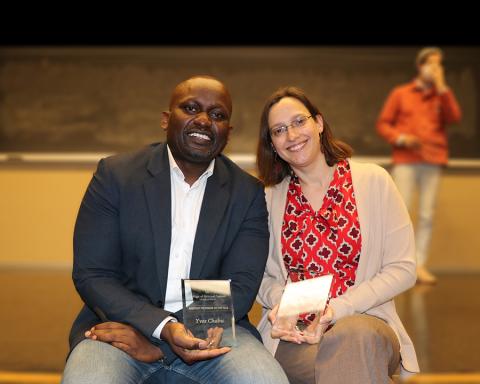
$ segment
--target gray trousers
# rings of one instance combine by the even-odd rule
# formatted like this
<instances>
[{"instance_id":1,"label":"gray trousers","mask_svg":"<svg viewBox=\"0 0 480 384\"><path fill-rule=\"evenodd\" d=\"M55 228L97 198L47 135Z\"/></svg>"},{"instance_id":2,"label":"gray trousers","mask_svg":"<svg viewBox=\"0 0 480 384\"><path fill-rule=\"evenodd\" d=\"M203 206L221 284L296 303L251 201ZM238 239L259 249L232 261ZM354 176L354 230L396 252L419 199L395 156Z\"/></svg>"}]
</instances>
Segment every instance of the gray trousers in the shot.
<instances>
[{"instance_id":1,"label":"gray trousers","mask_svg":"<svg viewBox=\"0 0 480 384\"><path fill-rule=\"evenodd\" d=\"M345 317L336 322L333 327L326 332L320 344L296 344L288 342L280 341L275 357L279 361L287 375L291 384L334 384L357 383L362 384L393 383L391 377L397 369L400 363L400 348L398 340L394 332L388 324L382 320L372 316L362 314Z\"/></svg>"}]
</instances>

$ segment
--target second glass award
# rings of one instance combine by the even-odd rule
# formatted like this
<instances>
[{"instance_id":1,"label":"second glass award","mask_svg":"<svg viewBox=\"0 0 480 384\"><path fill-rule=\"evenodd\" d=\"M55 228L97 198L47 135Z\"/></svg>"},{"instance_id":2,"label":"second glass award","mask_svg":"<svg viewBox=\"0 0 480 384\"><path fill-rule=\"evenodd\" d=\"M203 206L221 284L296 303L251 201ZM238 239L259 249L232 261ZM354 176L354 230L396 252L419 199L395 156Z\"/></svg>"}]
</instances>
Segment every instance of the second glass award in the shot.
<instances>
[{"instance_id":1,"label":"second glass award","mask_svg":"<svg viewBox=\"0 0 480 384\"><path fill-rule=\"evenodd\" d=\"M328 274L318 277L300 281L287 283L282 296L273 328L285 331L297 331L309 336L315 335L318 322L327 304L334 275ZM306 323L304 319L308 315L313 315L313 320Z\"/></svg>"}]
</instances>

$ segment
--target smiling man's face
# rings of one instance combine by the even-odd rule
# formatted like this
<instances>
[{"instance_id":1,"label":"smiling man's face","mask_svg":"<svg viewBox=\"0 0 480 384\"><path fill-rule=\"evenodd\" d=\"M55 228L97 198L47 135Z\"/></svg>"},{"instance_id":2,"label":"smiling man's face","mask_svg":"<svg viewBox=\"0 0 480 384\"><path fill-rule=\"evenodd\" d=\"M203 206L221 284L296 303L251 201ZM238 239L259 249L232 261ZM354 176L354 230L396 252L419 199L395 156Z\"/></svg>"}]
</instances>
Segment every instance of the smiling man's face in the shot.
<instances>
[{"instance_id":1,"label":"smiling man's face","mask_svg":"<svg viewBox=\"0 0 480 384\"><path fill-rule=\"evenodd\" d=\"M181 83L175 88L170 104L170 110L163 113L162 126L167 131L167 142L174 157L177 162L186 162L198 164L211 162L211 160L221 153L227 143L230 130L230 119L232 110L231 97L223 84L215 79L196 77Z\"/></svg>"}]
</instances>

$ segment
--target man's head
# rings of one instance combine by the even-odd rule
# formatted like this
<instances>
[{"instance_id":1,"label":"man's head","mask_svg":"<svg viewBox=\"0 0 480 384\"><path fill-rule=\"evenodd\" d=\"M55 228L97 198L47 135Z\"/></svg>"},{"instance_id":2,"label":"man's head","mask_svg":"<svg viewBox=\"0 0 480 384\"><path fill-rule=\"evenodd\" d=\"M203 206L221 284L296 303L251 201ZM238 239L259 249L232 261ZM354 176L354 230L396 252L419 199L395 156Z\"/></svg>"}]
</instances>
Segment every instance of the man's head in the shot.
<instances>
[{"instance_id":1,"label":"man's head","mask_svg":"<svg viewBox=\"0 0 480 384\"><path fill-rule=\"evenodd\" d=\"M427 47L422 49L417 53L416 60L416 64L419 76L423 81L428 83L433 81L433 72L435 72L436 68L442 65L443 53L441 49L436 47Z\"/></svg>"},{"instance_id":2,"label":"man's head","mask_svg":"<svg viewBox=\"0 0 480 384\"><path fill-rule=\"evenodd\" d=\"M230 130L230 120L232 112L232 104L230 95L224 84L215 78L208 76L194 76L178 84L173 91L170 102L169 111L163 112L161 125L167 134L167 142L177 162L184 162L200 164L208 163L222 151L227 143Z\"/></svg>"}]
</instances>

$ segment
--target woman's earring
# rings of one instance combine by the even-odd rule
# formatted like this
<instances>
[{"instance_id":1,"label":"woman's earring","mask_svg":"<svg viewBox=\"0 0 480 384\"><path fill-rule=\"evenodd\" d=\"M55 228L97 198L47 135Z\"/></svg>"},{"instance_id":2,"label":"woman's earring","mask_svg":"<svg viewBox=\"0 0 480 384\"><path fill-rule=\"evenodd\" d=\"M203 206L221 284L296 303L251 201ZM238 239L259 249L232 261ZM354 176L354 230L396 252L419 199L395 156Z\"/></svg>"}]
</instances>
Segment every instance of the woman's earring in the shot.
<instances>
[{"instance_id":1,"label":"woman's earring","mask_svg":"<svg viewBox=\"0 0 480 384\"><path fill-rule=\"evenodd\" d=\"M271 146L274 153L274 161L277 161L278 159L278 154L272 142L271 145Z\"/></svg>"},{"instance_id":2,"label":"woman's earring","mask_svg":"<svg viewBox=\"0 0 480 384\"><path fill-rule=\"evenodd\" d=\"M320 132L319 135L319 139L320 149L322 153L324 153L323 149L322 138L322 132Z\"/></svg>"}]
</instances>

